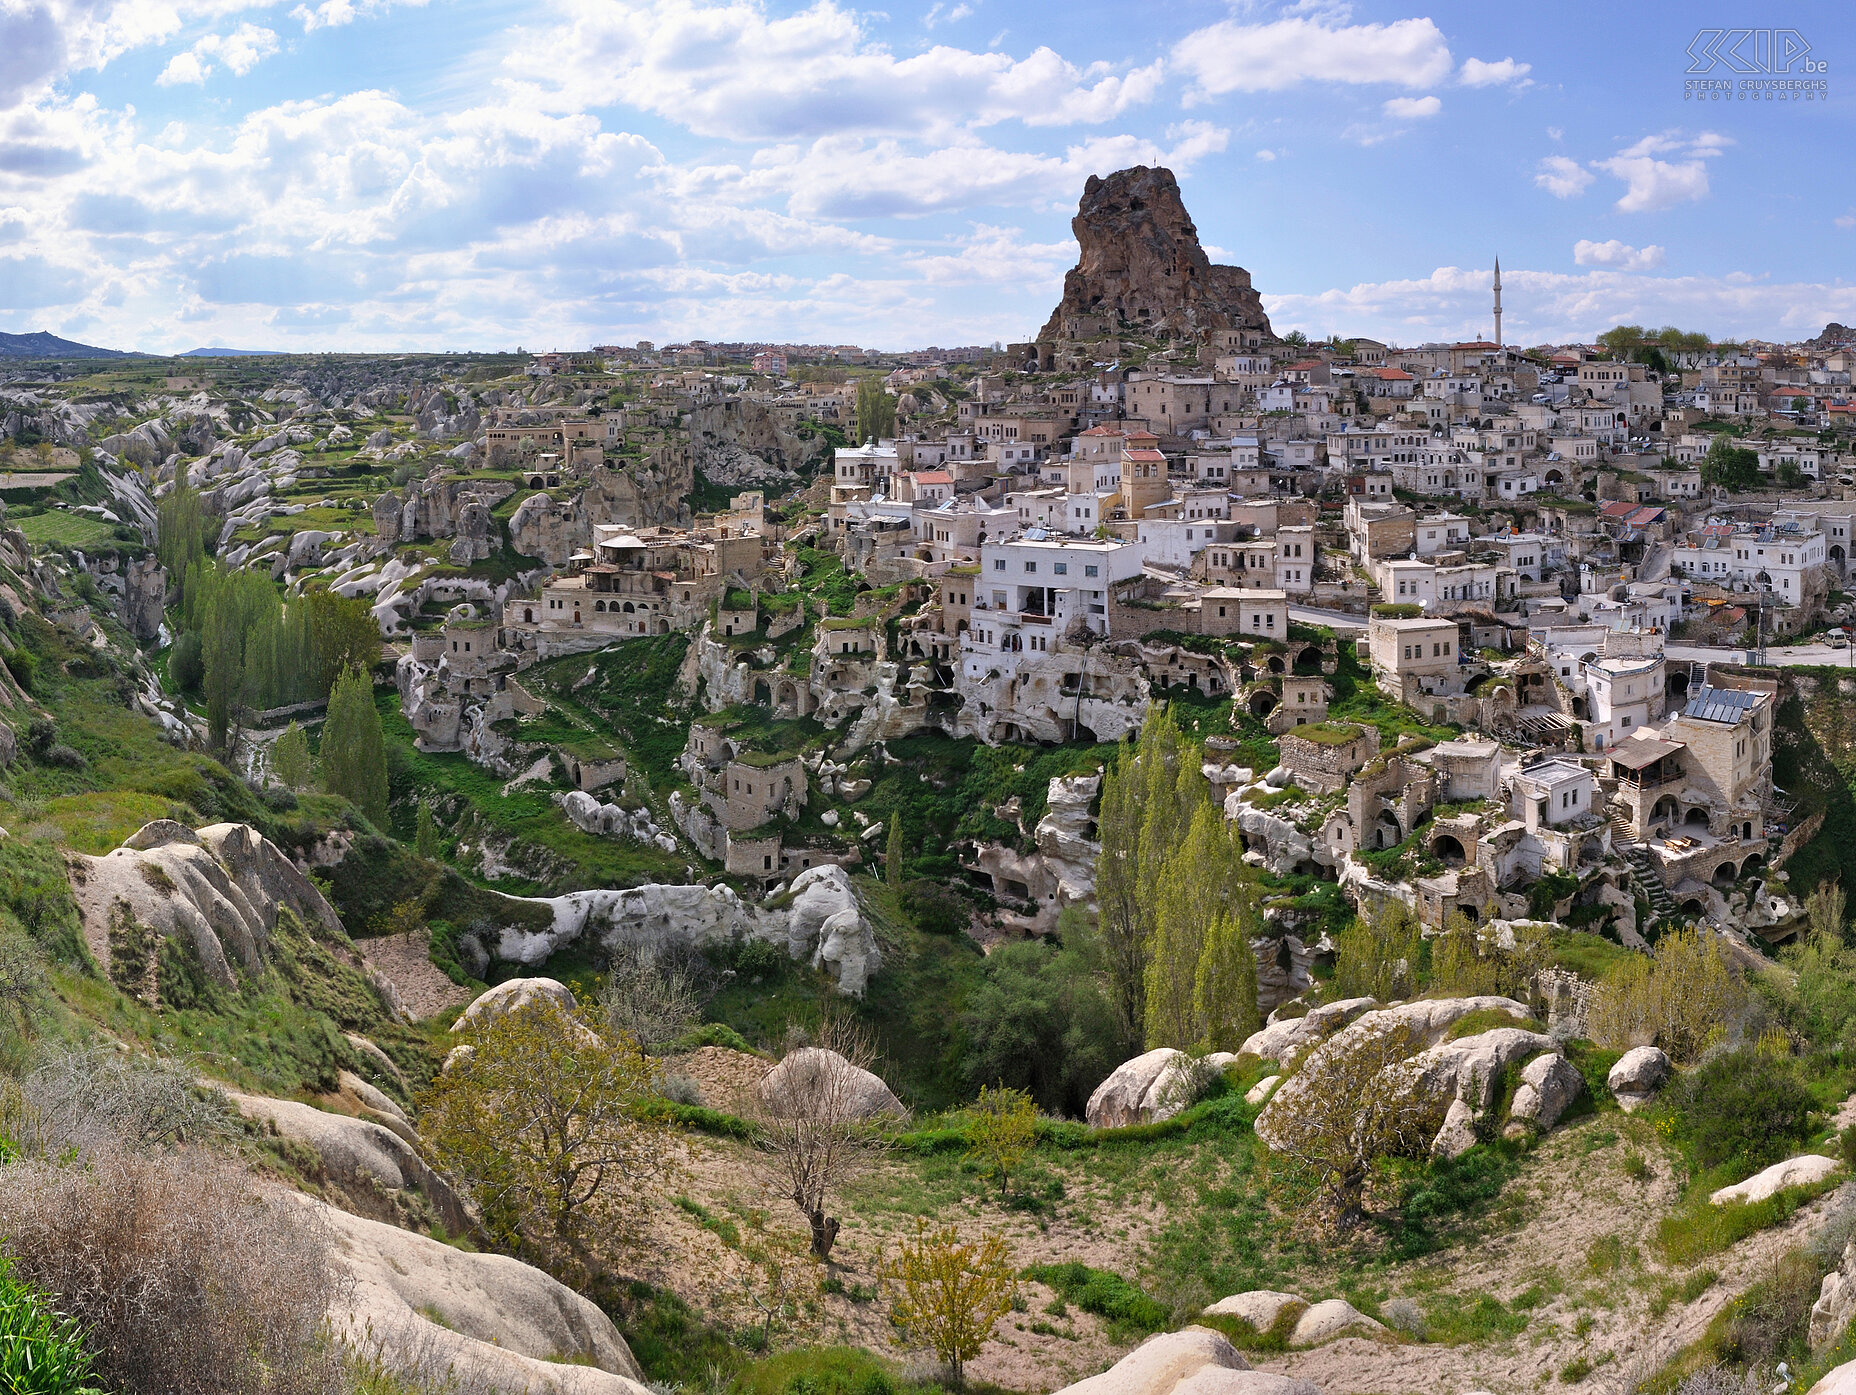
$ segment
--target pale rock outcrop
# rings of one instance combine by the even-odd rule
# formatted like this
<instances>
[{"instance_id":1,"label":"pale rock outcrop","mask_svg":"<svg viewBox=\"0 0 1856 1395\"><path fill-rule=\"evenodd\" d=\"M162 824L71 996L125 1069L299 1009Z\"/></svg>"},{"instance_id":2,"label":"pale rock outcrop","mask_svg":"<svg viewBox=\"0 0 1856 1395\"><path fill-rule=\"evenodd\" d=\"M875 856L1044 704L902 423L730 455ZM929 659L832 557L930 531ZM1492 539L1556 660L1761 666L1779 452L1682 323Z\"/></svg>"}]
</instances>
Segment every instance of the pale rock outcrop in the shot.
<instances>
[{"instance_id":1,"label":"pale rock outcrop","mask_svg":"<svg viewBox=\"0 0 1856 1395\"><path fill-rule=\"evenodd\" d=\"M1461 1101L1473 1119L1480 1119L1491 1106L1498 1073L1510 1064L1558 1049L1547 1036L1517 1028L1498 1028L1448 1042L1443 1039L1455 1024L1474 1012L1497 1012L1521 1021L1530 1017L1526 1006L1505 997L1480 996L1451 999L1423 1000L1364 1013L1310 1051L1301 1069L1280 1086L1256 1118L1256 1133L1269 1145L1274 1123L1299 1111L1309 1090L1319 1088L1324 1062L1341 1059L1387 1026L1404 1032L1403 1048L1412 1054L1382 1072L1385 1089L1409 1091L1435 1109L1434 1135L1449 1126L1450 1101ZM1459 1117L1456 1127L1432 1144L1461 1149L1468 1133Z\"/></svg>"},{"instance_id":2,"label":"pale rock outcrop","mask_svg":"<svg viewBox=\"0 0 1856 1395\"><path fill-rule=\"evenodd\" d=\"M489 1025L504 1016L545 1000L569 1015L578 1010L577 998L568 986L553 979L542 977L527 977L508 980L487 990L476 998L457 1019L451 1030L455 1033L467 1033Z\"/></svg>"},{"instance_id":3,"label":"pale rock outcrop","mask_svg":"<svg viewBox=\"0 0 1856 1395\"><path fill-rule=\"evenodd\" d=\"M1243 1320L1259 1333L1268 1333L1288 1311L1297 1317L1310 1306L1297 1294L1266 1290L1255 1290L1224 1297L1203 1310L1206 1315L1232 1317Z\"/></svg>"},{"instance_id":4,"label":"pale rock outcrop","mask_svg":"<svg viewBox=\"0 0 1856 1395\"><path fill-rule=\"evenodd\" d=\"M657 825L646 808L629 810L620 805L602 802L593 795L579 789L553 796L566 815L577 827L592 834L619 837L656 846L674 852L676 847L675 838Z\"/></svg>"},{"instance_id":5,"label":"pale rock outcrop","mask_svg":"<svg viewBox=\"0 0 1856 1395\"><path fill-rule=\"evenodd\" d=\"M1191 1326L1177 1332L1153 1336L1105 1372L1063 1388L1056 1395L1321 1395L1317 1387L1304 1379L1255 1371L1224 1335L1204 1327Z\"/></svg>"},{"instance_id":6,"label":"pale rock outcrop","mask_svg":"<svg viewBox=\"0 0 1856 1395\"><path fill-rule=\"evenodd\" d=\"M1270 1075L1256 1082L1245 1094L1246 1102L1254 1106L1263 1103L1283 1078L1279 1075Z\"/></svg>"},{"instance_id":7,"label":"pale rock outcrop","mask_svg":"<svg viewBox=\"0 0 1856 1395\"><path fill-rule=\"evenodd\" d=\"M829 1098L851 1118L864 1119L905 1116L907 1111L880 1077L851 1063L839 1053L816 1047L802 1047L791 1052L760 1080L758 1091L761 1100L776 1116L808 1108L808 1101Z\"/></svg>"},{"instance_id":8,"label":"pale rock outcrop","mask_svg":"<svg viewBox=\"0 0 1856 1395\"><path fill-rule=\"evenodd\" d=\"M243 1117L265 1124L279 1136L308 1147L315 1153L328 1176L353 1198L368 1198L381 1192L391 1195L413 1187L425 1196L448 1232L461 1235L470 1231L475 1223L467 1205L445 1178L427 1164L408 1140L379 1123L325 1111L304 1103L229 1092L228 1097Z\"/></svg>"},{"instance_id":9,"label":"pale rock outcrop","mask_svg":"<svg viewBox=\"0 0 1856 1395\"><path fill-rule=\"evenodd\" d=\"M508 1256L467 1252L417 1234L344 1212L308 1197L291 1195L332 1232L334 1266L349 1282L336 1288L329 1315L332 1332L360 1352L406 1362L415 1378L438 1378L448 1370L464 1383L558 1395L650 1395L641 1372L622 1336L597 1305L535 1268Z\"/></svg>"},{"instance_id":10,"label":"pale rock outcrop","mask_svg":"<svg viewBox=\"0 0 1856 1395\"><path fill-rule=\"evenodd\" d=\"M1376 1320L1360 1312L1343 1299L1328 1299L1313 1305L1299 1317L1289 1339L1291 1348L1304 1348L1322 1345L1345 1336L1379 1336L1386 1332L1385 1327Z\"/></svg>"},{"instance_id":11,"label":"pale rock outcrop","mask_svg":"<svg viewBox=\"0 0 1856 1395\"><path fill-rule=\"evenodd\" d=\"M1198 1059L1174 1048L1159 1048L1123 1063L1093 1091L1086 1107L1086 1120L1093 1127L1117 1127L1164 1120L1194 1104L1210 1077L1237 1059L1233 1053L1211 1053Z\"/></svg>"},{"instance_id":12,"label":"pale rock outcrop","mask_svg":"<svg viewBox=\"0 0 1856 1395\"><path fill-rule=\"evenodd\" d=\"M1812 1385L1805 1395L1856 1395L1856 1360L1835 1367Z\"/></svg>"},{"instance_id":13,"label":"pale rock outcrop","mask_svg":"<svg viewBox=\"0 0 1856 1395\"><path fill-rule=\"evenodd\" d=\"M1476 1128L1477 1114L1463 1099L1452 1099L1429 1148L1434 1157L1455 1159L1480 1142Z\"/></svg>"},{"instance_id":14,"label":"pale rock outcrop","mask_svg":"<svg viewBox=\"0 0 1856 1395\"><path fill-rule=\"evenodd\" d=\"M125 628L138 640L145 642L156 638L159 634L164 614L167 573L152 554L129 563L124 572L124 587L120 600L120 615Z\"/></svg>"},{"instance_id":15,"label":"pale rock outcrop","mask_svg":"<svg viewBox=\"0 0 1856 1395\"><path fill-rule=\"evenodd\" d=\"M1584 1087L1584 1080L1577 1067L1556 1051L1535 1057L1522 1069L1520 1081L1509 1110L1509 1131L1517 1130L1517 1126L1530 1126L1542 1132L1551 1130L1569 1105L1578 1098Z\"/></svg>"},{"instance_id":16,"label":"pale rock outcrop","mask_svg":"<svg viewBox=\"0 0 1856 1395\"><path fill-rule=\"evenodd\" d=\"M650 884L629 889L583 891L552 898L503 898L512 904L546 907L552 915L547 929L508 923L485 942L494 959L535 966L563 947L584 938L608 948L635 944L655 951L732 944L755 938L782 944L794 958L810 958L816 966L833 968L840 992L858 996L882 962L874 934L859 909L847 874L835 865L808 869L793 881L794 900L786 909L766 910L747 904L728 886ZM838 917L854 910L857 918Z\"/></svg>"},{"instance_id":17,"label":"pale rock outcrop","mask_svg":"<svg viewBox=\"0 0 1856 1395\"><path fill-rule=\"evenodd\" d=\"M1343 1000L1313 1008L1303 1016L1272 1022L1246 1039L1237 1054L1252 1054L1280 1062L1293 1056L1350 1023L1363 1013L1379 1006L1376 999L1363 997Z\"/></svg>"},{"instance_id":18,"label":"pale rock outcrop","mask_svg":"<svg viewBox=\"0 0 1856 1395\"><path fill-rule=\"evenodd\" d=\"M1672 1073L1673 1065L1665 1052L1655 1046L1643 1046L1627 1051L1612 1067L1607 1076L1607 1085L1624 1112L1633 1112L1650 1102Z\"/></svg>"},{"instance_id":19,"label":"pale rock outcrop","mask_svg":"<svg viewBox=\"0 0 1856 1395\"><path fill-rule=\"evenodd\" d=\"M1737 1203L1749 1204L1767 1199L1788 1188L1815 1185L1825 1180L1842 1167L1840 1160L1814 1154L1803 1154L1774 1164L1742 1182L1721 1188L1710 1194L1709 1201L1714 1205Z\"/></svg>"},{"instance_id":20,"label":"pale rock outcrop","mask_svg":"<svg viewBox=\"0 0 1856 1395\"><path fill-rule=\"evenodd\" d=\"M1815 1351L1839 1339L1856 1315L1856 1239L1845 1244L1838 1266L1823 1277L1819 1296L1810 1313L1808 1335L1811 1346Z\"/></svg>"},{"instance_id":21,"label":"pale rock outcrop","mask_svg":"<svg viewBox=\"0 0 1856 1395\"><path fill-rule=\"evenodd\" d=\"M67 864L87 943L100 964L110 965L110 927L133 922L192 944L209 974L224 987L235 985L234 961L250 972L258 969L281 911L291 910L313 933L338 938L344 934L338 917L318 890L282 851L246 824L215 824L195 830L165 818L146 825L120 847L100 857L72 853Z\"/></svg>"}]
</instances>

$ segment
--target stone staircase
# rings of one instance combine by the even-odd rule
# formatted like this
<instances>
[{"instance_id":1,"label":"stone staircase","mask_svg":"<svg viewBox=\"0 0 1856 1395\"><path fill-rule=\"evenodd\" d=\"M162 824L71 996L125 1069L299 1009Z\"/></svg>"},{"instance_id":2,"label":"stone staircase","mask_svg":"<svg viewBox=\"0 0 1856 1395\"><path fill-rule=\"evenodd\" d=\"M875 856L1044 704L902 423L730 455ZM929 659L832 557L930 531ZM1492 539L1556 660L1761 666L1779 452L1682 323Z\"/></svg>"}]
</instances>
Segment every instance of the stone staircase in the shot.
<instances>
[{"instance_id":1,"label":"stone staircase","mask_svg":"<svg viewBox=\"0 0 1856 1395\"><path fill-rule=\"evenodd\" d=\"M1610 816L1613 848L1623 856L1633 870L1633 879L1647 895L1651 905L1653 920L1676 917L1679 911L1647 851L1635 837L1628 820L1621 813L1613 812Z\"/></svg>"}]
</instances>

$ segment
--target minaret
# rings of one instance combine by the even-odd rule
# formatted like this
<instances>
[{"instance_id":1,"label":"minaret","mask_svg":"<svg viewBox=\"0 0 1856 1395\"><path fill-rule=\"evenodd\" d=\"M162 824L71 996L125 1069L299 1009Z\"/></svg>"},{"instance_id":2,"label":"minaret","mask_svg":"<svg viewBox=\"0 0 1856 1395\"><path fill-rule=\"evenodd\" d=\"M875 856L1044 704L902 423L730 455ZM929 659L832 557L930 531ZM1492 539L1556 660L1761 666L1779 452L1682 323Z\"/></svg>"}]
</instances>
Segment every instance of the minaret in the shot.
<instances>
[{"instance_id":1,"label":"minaret","mask_svg":"<svg viewBox=\"0 0 1856 1395\"><path fill-rule=\"evenodd\" d=\"M1503 345L1501 323L1502 312L1501 299L1501 280L1498 256L1494 264L1493 297L1494 342L1498 348Z\"/></svg>"}]
</instances>

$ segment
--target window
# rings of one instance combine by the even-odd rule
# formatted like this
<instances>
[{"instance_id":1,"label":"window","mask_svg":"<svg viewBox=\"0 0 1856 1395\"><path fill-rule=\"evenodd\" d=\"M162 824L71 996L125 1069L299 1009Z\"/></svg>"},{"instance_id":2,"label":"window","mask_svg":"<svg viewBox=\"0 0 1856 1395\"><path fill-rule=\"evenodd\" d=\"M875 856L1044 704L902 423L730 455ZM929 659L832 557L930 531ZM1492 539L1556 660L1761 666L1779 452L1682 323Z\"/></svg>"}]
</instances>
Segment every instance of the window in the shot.
<instances>
[{"instance_id":1,"label":"window","mask_svg":"<svg viewBox=\"0 0 1856 1395\"><path fill-rule=\"evenodd\" d=\"M1034 574L1037 570L1037 565L1035 561L1028 561L1024 563L1024 569L1027 574Z\"/></svg>"},{"instance_id":2,"label":"window","mask_svg":"<svg viewBox=\"0 0 1856 1395\"><path fill-rule=\"evenodd\" d=\"M1004 571L1006 568L1006 563L1003 558L995 559L994 566L996 571Z\"/></svg>"},{"instance_id":3,"label":"window","mask_svg":"<svg viewBox=\"0 0 1856 1395\"><path fill-rule=\"evenodd\" d=\"M1098 567L1095 565L1085 565L1085 577L1096 577L1098 574Z\"/></svg>"},{"instance_id":4,"label":"window","mask_svg":"<svg viewBox=\"0 0 1856 1395\"><path fill-rule=\"evenodd\" d=\"M1058 575L1067 575L1067 563L1063 562L1058 562L1054 564L1054 573Z\"/></svg>"}]
</instances>

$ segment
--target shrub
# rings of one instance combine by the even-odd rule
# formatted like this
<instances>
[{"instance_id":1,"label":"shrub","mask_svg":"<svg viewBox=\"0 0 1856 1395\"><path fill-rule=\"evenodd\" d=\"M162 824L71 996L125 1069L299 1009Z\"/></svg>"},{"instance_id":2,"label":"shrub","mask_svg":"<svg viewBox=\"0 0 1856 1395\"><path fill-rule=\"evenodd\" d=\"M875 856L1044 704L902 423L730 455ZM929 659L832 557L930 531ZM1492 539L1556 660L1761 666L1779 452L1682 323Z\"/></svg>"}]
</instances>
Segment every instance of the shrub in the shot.
<instances>
[{"instance_id":1,"label":"shrub","mask_svg":"<svg viewBox=\"0 0 1856 1395\"><path fill-rule=\"evenodd\" d=\"M1024 1090L1046 1111L1081 1117L1091 1091L1122 1059L1112 1010L1083 953L1074 948L1058 948L1041 940L1003 944L985 959L982 980L970 993L960 1023L968 1042L962 1070L975 1087L1002 1086Z\"/></svg>"},{"instance_id":2,"label":"shrub","mask_svg":"<svg viewBox=\"0 0 1856 1395\"><path fill-rule=\"evenodd\" d=\"M60 743L51 746L46 750L42 758L45 764L57 767L79 770L87 768L89 762L79 751L68 745Z\"/></svg>"},{"instance_id":3,"label":"shrub","mask_svg":"<svg viewBox=\"0 0 1856 1395\"><path fill-rule=\"evenodd\" d=\"M1803 1356L1807 1353L1792 1348L1803 1345L1812 1307L1819 1294L1820 1273L1809 1253L1800 1249L1775 1257L1763 1275L1715 1316L1702 1336L1702 1349L1717 1361L1731 1361L1738 1365L1764 1368L1785 1355Z\"/></svg>"},{"instance_id":4,"label":"shrub","mask_svg":"<svg viewBox=\"0 0 1856 1395\"><path fill-rule=\"evenodd\" d=\"M1078 1262L1034 1265L1024 1270L1024 1277L1047 1285L1063 1300L1106 1320L1113 1341L1124 1342L1170 1327L1170 1315L1163 1305L1114 1272L1093 1268Z\"/></svg>"},{"instance_id":5,"label":"shrub","mask_svg":"<svg viewBox=\"0 0 1856 1395\"><path fill-rule=\"evenodd\" d=\"M5 653L4 660L8 670L20 687L28 693L32 692L37 666L37 661L34 655L24 649L16 648Z\"/></svg>"},{"instance_id":6,"label":"shrub","mask_svg":"<svg viewBox=\"0 0 1856 1395\"><path fill-rule=\"evenodd\" d=\"M909 882L902 894L902 905L920 930L927 934L953 936L965 933L971 918L971 905L964 897L937 882L925 880Z\"/></svg>"},{"instance_id":7,"label":"shrub","mask_svg":"<svg viewBox=\"0 0 1856 1395\"><path fill-rule=\"evenodd\" d=\"M1645 1044L1657 1044L1679 1063L1692 1061L1723 1038L1728 1028L1744 1014L1746 990L1730 969L1713 937L1682 929L1665 934L1658 941L1651 956L1627 959L1608 975L1594 994L1586 1019L1590 1036L1600 1046L1622 1050Z\"/></svg>"},{"instance_id":8,"label":"shrub","mask_svg":"<svg viewBox=\"0 0 1856 1395\"><path fill-rule=\"evenodd\" d=\"M1717 1057L1685 1075L1669 1093L1674 1112L1675 1133L1698 1169L1729 1167L1743 1177L1787 1156L1807 1137L1815 1102L1792 1060L1744 1048Z\"/></svg>"},{"instance_id":9,"label":"shrub","mask_svg":"<svg viewBox=\"0 0 1856 1395\"><path fill-rule=\"evenodd\" d=\"M18 1278L51 1296L58 1307L86 1330L100 1383L122 1395L319 1395L330 1387L332 1357L317 1341L332 1287L328 1240L316 1217L300 1205L263 1195L242 1168L190 1149L154 1155L109 1149L74 1167L25 1158L0 1169L0 1213L7 1217L5 1243Z\"/></svg>"}]
</instances>

